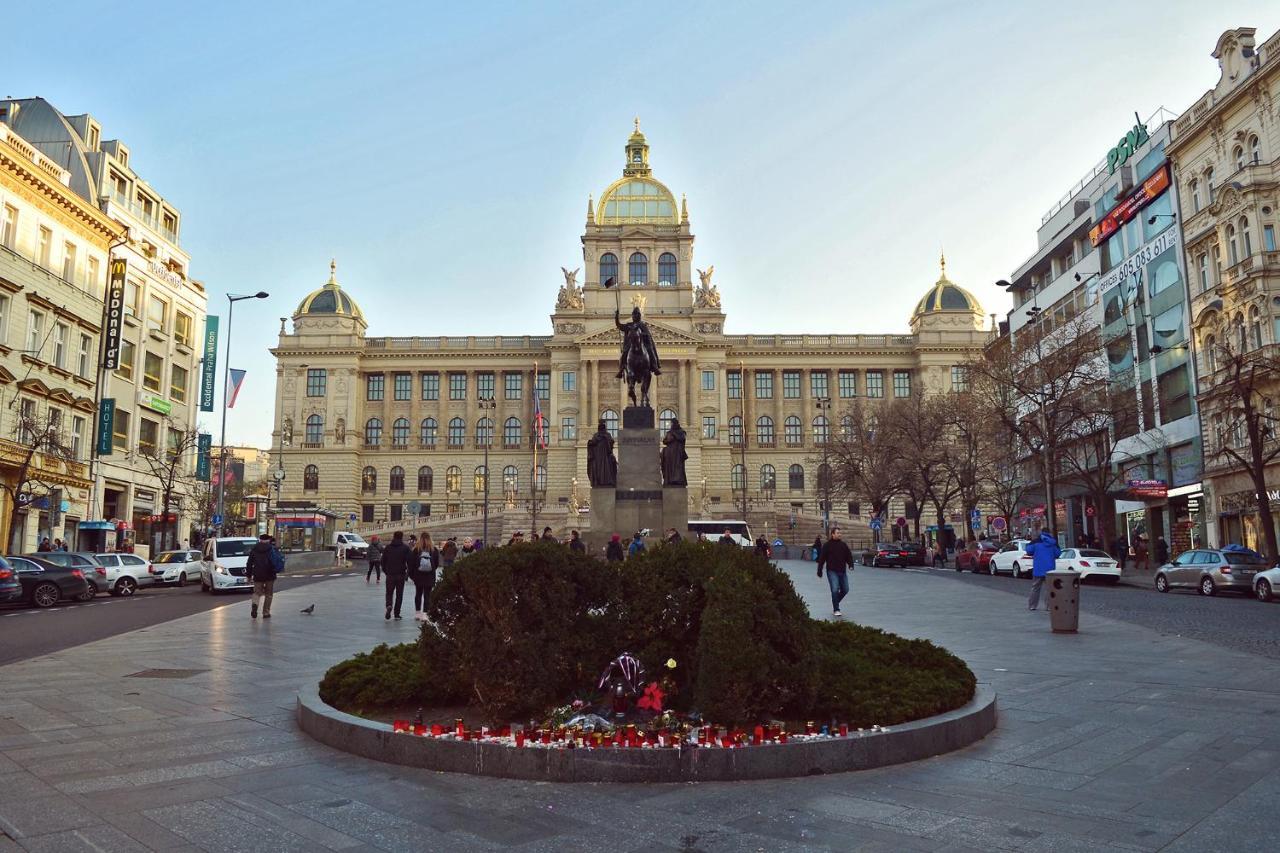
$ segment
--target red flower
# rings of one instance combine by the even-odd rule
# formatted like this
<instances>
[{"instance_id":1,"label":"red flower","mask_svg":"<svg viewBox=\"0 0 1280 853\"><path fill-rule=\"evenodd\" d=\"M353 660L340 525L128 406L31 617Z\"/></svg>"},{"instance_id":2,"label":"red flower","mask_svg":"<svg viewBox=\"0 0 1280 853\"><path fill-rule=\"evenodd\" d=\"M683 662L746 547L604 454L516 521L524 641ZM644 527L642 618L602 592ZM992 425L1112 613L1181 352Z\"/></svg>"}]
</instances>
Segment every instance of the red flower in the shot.
<instances>
[{"instance_id":1,"label":"red flower","mask_svg":"<svg viewBox=\"0 0 1280 853\"><path fill-rule=\"evenodd\" d=\"M662 713L662 702L664 698L664 694L657 682L651 682L645 689L643 695L637 702L637 707L650 710L656 713Z\"/></svg>"}]
</instances>

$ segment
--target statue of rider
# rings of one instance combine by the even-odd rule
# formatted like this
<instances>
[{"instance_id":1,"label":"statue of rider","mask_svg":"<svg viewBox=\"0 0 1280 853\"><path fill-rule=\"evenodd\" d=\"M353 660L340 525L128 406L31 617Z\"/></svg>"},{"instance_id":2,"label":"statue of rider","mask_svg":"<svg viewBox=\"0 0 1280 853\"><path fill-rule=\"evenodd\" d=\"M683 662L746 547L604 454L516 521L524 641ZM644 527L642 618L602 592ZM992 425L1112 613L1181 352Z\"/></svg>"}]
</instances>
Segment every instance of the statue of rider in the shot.
<instances>
[{"instance_id":1,"label":"statue of rider","mask_svg":"<svg viewBox=\"0 0 1280 853\"><path fill-rule=\"evenodd\" d=\"M632 331L637 332L638 344L643 347L648 356L651 375L661 375L660 362L654 341L646 323L642 319L639 306L633 308L631 315L631 322L624 324L620 322L620 312L615 310L615 325L623 334L619 367L617 378L625 378L627 360L632 344Z\"/></svg>"}]
</instances>

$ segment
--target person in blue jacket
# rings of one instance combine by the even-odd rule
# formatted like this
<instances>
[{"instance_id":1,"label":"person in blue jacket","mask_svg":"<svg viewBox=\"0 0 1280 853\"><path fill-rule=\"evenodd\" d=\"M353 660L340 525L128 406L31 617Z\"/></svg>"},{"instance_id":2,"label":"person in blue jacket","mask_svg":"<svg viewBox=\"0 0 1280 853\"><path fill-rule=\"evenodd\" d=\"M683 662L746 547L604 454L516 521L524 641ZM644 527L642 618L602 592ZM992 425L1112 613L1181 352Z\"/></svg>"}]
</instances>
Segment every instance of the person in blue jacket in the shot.
<instances>
[{"instance_id":1,"label":"person in blue jacket","mask_svg":"<svg viewBox=\"0 0 1280 853\"><path fill-rule=\"evenodd\" d=\"M1055 569L1056 561L1061 554L1061 550L1056 539L1050 532L1048 528L1042 528L1037 539L1028 544L1026 551L1027 555L1033 558L1033 583L1028 603L1028 609L1033 612L1038 608L1045 576Z\"/></svg>"}]
</instances>

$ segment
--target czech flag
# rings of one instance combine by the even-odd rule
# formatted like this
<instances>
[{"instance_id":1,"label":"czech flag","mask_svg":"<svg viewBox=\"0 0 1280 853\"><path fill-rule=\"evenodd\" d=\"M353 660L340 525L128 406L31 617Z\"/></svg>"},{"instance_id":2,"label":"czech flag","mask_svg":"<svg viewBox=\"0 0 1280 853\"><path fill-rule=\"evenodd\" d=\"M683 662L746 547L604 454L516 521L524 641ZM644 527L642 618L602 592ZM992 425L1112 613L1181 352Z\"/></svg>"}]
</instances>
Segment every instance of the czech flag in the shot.
<instances>
[{"instance_id":1,"label":"czech flag","mask_svg":"<svg viewBox=\"0 0 1280 853\"><path fill-rule=\"evenodd\" d=\"M246 375L246 370L230 369L230 384L227 408L233 408L239 393Z\"/></svg>"},{"instance_id":2,"label":"czech flag","mask_svg":"<svg viewBox=\"0 0 1280 853\"><path fill-rule=\"evenodd\" d=\"M537 373L535 369L534 394L534 422L535 436L539 449L547 449L545 419L540 404L540 391L537 386Z\"/></svg>"}]
</instances>

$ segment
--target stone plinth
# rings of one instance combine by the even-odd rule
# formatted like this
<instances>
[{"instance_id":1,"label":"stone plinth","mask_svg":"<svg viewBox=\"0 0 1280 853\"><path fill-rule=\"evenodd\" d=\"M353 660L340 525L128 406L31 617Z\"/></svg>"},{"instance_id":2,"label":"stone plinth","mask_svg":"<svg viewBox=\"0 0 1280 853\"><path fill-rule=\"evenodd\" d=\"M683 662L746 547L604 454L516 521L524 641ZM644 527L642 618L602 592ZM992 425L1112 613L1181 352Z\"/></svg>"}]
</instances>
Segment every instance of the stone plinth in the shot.
<instances>
[{"instance_id":1,"label":"stone plinth","mask_svg":"<svg viewBox=\"0 0 1280 853\"><path fill-rule=\"evenodd\" d=\"M587 544L593 554L600 554L614 532L619 534L625 547L638 529L650 531L645 541L648 548L663 540L666 528L674 527L686 536L688 520L687 487L663 487L660 456L661 438L657 429L654 410L650 407L628 407L624 411L616 447L618 466L616 489L592 488L591 529Z\"/></svg>"}]
</instances>

